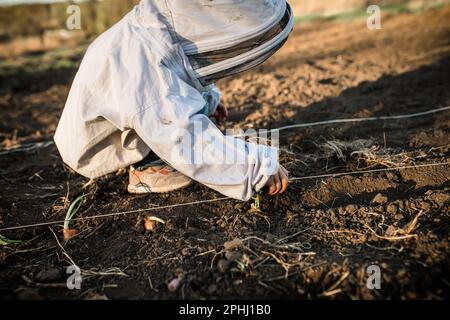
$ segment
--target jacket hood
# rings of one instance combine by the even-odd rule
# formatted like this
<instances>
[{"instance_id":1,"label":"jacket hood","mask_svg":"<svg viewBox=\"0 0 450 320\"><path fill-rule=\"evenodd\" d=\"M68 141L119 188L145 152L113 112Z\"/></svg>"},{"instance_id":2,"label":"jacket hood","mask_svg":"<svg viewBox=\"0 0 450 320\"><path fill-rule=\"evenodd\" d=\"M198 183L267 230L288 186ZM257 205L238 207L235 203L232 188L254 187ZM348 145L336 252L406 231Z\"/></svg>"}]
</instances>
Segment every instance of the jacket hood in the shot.
<instances>
[{"instance_id":1,"label":"jacket hood","mask_svg":"<svg viewBox=\"0 0 450 320\"><path fill-rule=\"evenodd\" d=\"M171 35L173 42L181 45L184 52L190 59L197 78L213 80L248 69L264 61L280 48L292 31L294 18L290 7L286 0L172 0L168 1L158 0L143 0L140 4L140 10L148 24L158 15L158 20L163 21Z\"/></svg>"}]
</instances>

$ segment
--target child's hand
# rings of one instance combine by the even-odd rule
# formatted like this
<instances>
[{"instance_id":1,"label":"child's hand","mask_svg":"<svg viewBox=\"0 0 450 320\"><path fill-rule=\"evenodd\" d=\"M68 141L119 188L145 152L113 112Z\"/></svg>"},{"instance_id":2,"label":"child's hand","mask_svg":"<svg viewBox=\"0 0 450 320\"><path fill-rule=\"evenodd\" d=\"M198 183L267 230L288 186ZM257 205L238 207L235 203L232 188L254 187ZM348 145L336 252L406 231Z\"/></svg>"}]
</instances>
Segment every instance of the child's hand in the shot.
<instances>
[{"instance_id":1,"label":"child's hand","mask_svg":"<svg viewBox=\"0 0 450 320\"><path fill-rule=\"evenodd\" d=\"M224 123L227 118L228 114L227 108L221 103L219 103L213 116L216 120L218 124L220 124Z\"/></svg>"},{"instance_id":2,"label":"child's hand","mask_svg":"<svg viewBox=\"0 0 450 320\"><path fill-rule=\"evenodd\" d=\"M280 164L280 167L277 173L270 177L266 185L268 189L268 194L270 195L274 195L285 192L287 188L289 177L288 171L282 166Z\"/></svg>"}]
</instances>

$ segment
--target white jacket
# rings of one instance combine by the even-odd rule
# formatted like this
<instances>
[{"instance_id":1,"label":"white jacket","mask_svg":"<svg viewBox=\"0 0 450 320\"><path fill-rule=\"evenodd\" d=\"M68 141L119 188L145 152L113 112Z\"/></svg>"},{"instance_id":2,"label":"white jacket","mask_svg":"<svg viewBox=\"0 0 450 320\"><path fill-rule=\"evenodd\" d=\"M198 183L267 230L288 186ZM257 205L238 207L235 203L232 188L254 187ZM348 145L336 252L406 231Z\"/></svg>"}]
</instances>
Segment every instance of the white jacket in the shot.
<instances>
[{"instance_id":1,"label":"white jacket","mask_svg":"<svg viewBox=\"0 0 450 320\"><path fill-rule=\"evenodd\" d=\"M266 184L268 178L278 170L277 149L245 142L232 137L223 135L207 116L215 111L221 95L215 86L203 87L197 79L180 43L173 40L173 30L166 21L171 13L164 0L145 0L119 22L96 39L89 47L74 80L54 138L64 162L77 172L89 178L96 178L133 164L143 159L151 150L177 170L197 181L223 194L237 199L246 200ZM232 154L238 161L223 161ZM224 3L231 1L215 0Z\"/></svg>"}]
</instances>

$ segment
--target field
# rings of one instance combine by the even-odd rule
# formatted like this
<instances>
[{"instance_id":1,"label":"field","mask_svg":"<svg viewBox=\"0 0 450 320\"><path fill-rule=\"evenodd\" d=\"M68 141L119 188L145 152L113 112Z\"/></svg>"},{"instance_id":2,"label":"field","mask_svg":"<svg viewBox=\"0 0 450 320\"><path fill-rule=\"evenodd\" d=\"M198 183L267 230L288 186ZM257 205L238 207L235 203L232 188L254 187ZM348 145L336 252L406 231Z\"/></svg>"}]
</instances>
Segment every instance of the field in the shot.
<instances>
[{"instance_id":1,"label":"field","mask_svg":"<svg viewBox=\"0 0 450 320\"><path fill-rule=\"evenodd\" d=\"M441 299L450 297L450 272L449 165L422 166L408 169L344 175L293 181L286 194L272 198L263 194L248 203L226 200L162 209L156 207L221 198L219 194L197 184L179 192L161 195L132 196L126 193L127 171L123 170L90 183L64 165L51 139L85 46L71 50L59 49L0 61L0 234L7 239L21 241L0 246L0 297L10 299L126 299L201 298L406 299ZM266 63L254 70L219 82L224 102L230 109L229 123L222 127L275 128L292 124L347 118L408 114L450 106L450 5L437 9L383 16L382 30L368 30L364 19L335 19L298 23L286 46ZM450 115L448 111L400 120L337 124L281 131L281 160L293 178L450 162ZM71 202L83 194L89 195L76 217L84 217L152 208L148 213L166 221L151 232L144 230L145 211L71 222L80 234L65 243L62 238L62 224L4 231L7 227L63 220ZM73 261L82 269L83 281L80 290L67 290L66 269ZM367 287L367 266L378 265L381 271L381 288L373 291ZM176 290L169 290L168 284L174 279L180 280Z\"/></svg>"}]
</instances>

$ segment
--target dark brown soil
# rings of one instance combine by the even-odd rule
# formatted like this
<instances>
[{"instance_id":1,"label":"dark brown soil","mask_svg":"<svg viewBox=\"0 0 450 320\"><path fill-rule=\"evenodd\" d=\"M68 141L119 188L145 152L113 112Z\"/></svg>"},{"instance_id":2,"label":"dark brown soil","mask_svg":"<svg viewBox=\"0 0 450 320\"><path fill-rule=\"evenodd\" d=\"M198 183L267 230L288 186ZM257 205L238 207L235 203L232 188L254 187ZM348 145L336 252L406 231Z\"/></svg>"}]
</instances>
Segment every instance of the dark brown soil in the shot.
<instances>
[{"instance_id":1,"label":"dark brown soil","mask_svg":"<svg viewBox=\"0 0 450 320\"><path fill-rule=\"evenodd\" d=\"M261 194L260 212L251 209L251 204L230 200L151 212L168 223L152 232L144 230L142 213L73 223L80 235L65 243L62 239L61 225L0 232L5 237L23 242L0 247L0 298L129 299L140 298L255 298L394 299L450 298L449 222L450 168L446 165L405 170L299 181L291 184L287 194L273 198ZM298 26L286 46L268 62L255 70L219 83L231 112L229 127L235 126L276 128L287 124L343 118L412 113L450 105L450 10L449 6L415 15L405 14L384 18L382 31L368 31L363 20L350 22L319 22ZM50 68L40 72L18 67L13 75L0 76L0 209L0 228L63 219L70 203L83 193L90 193L78 216L82 217L216 198L221 196L198 184L173 194L134 196L126 194L127 173L123 171L103 178L83 189L86 180L65 166L53 145L28 151L4 152L8 147L51 140L76 68ZM448 162L450 158L450 112L445 112L407 120L324 126L282 132L282 161L294 177L429 163ZM81 290L68 290L65 285L70 257L84 272ZM381 290L369 290L366 285L367 266L381 266ZM177 291L169 292L167 284L177 276L181 281ZM226 242L240 238L234 245ZM60 248L52 230L64 249Z\"/></svg>"}]
</instances>

